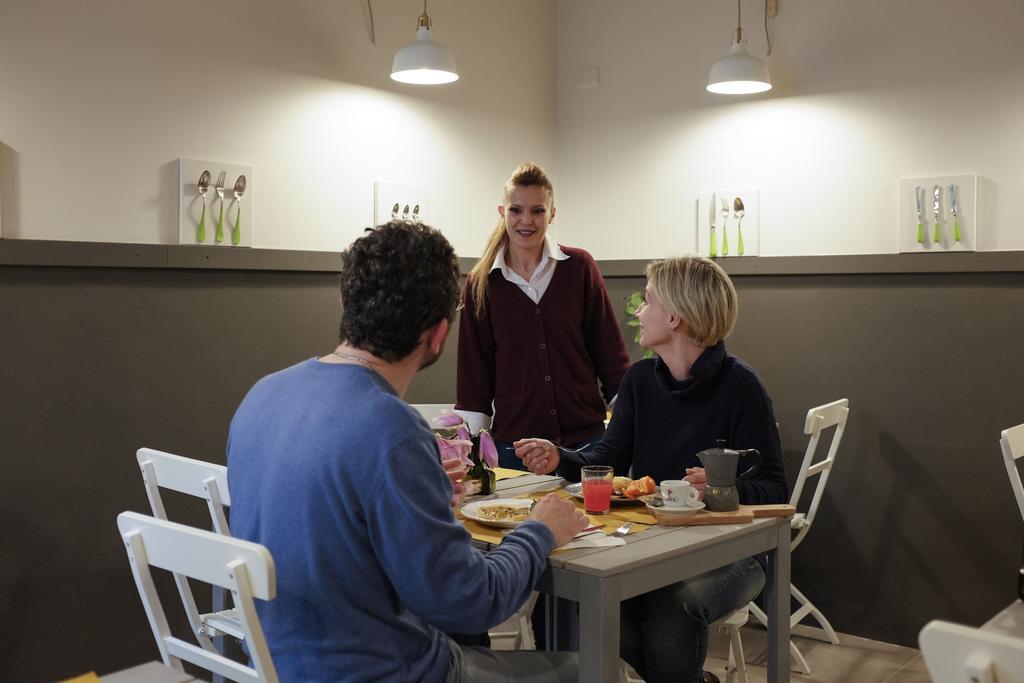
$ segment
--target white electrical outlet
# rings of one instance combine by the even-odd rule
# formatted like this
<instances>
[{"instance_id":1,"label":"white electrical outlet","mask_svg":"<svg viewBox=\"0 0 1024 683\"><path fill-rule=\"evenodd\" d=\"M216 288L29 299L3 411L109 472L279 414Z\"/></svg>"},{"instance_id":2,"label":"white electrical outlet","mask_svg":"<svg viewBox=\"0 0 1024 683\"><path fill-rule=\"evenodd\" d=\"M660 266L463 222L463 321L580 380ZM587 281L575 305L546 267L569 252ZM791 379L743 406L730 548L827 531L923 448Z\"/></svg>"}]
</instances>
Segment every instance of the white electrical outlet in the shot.
<instances>
[{"instance_id":1,"label":"white electrical outlet","mask_svg":"<svg viewBox=\"0 0 1024 683\"><path fill-rule=\"evenodd\" d=\"M429 214L429 199L425 189L421 186L400 184L383 181L377 181L374 185L374 225L380 225L393 220L427 223Z\"/></svg>"}]
</instances>

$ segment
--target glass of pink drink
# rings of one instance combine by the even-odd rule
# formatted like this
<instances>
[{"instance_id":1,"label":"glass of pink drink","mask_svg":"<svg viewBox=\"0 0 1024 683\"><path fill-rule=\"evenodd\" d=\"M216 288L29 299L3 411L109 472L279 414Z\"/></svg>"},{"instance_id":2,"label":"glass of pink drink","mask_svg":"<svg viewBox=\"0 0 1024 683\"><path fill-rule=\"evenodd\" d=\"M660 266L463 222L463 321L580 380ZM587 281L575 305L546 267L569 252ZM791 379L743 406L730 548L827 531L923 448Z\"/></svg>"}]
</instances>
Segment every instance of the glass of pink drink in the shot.
<instances>
[{"instance_id":1,"label":"glass of pink drink","mask_svg":"<svg viewBox=\"0 0 1024 683\"><path fill-rule=\"evenodd\" d=\"M608 466L583 466L581 470L582 489L585 511L590 514L604 514L610 511L610 502L613 490L613 478L614 474L612 468Z\"/></svg>"}]
</instances>

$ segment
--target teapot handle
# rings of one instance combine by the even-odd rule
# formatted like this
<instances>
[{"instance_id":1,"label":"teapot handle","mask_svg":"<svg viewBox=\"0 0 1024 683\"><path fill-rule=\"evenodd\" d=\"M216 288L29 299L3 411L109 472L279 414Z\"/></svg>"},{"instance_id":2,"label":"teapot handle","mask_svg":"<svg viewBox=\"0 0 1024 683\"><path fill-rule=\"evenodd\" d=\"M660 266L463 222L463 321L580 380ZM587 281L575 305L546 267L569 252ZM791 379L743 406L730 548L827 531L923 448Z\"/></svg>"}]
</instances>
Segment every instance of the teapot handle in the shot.
<instances>
[{"instance_id":1,"label":"teapot handle","mask_svg":"<svg viewBox=\"0 0 1024 683\"><path fill-rule=\"evenodd\" d=\"M755 462L745 471L737 476L737 479L741 479L744 480L750 478L758 472L762 461L760 452L756 449L747 449L739 451L741 457L751 455L755 457Z\"/></svg>"}]
</instances>

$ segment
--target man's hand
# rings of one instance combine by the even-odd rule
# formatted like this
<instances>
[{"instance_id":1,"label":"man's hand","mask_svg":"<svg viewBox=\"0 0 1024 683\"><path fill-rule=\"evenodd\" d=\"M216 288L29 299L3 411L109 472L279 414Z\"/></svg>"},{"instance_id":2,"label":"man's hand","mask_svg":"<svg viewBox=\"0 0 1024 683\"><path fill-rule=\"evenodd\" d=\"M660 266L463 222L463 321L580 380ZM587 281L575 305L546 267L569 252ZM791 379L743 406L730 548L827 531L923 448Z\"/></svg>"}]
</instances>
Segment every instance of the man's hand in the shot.
<instances>
[{"instance_id":1,"label":"man's hand","mask_svg":"<svg viewBox=\"0 0 1024 683\"><path fill-rule=\"evenodd\" d=\"M446 473L452 484L453 492L451 503L453 507L461 503L465 495L465 486L461 483L461 479L465 476L467 469L460 459L453 458L441 461Z\"/></svg>"},{"instance_id":2,"label":"man's hand","mask_svg":"<svg viewBox=\"0 0 1024 683\"><path fill-rule=\"evenodd\" d=\"M576 508L572 503L555 493L550 493L539 500L533 508L528 519L539 521L546 525L553 533L556 546L560 546L566 543L589 524L587 517Z\"/></svg>"},{"instance_id":3,"label":"man's hand","mask_svg":"<svg viewBox=\"0 0 1024 683\"><path fill-rule=\"evenodd\" d=\"M545 439L533 438L528 438L513 442L516 454L530 471L536 474L548 474L555 471L560 461L560 456L558 450L553 443Z\"/></svg>"},{"instance_id":4,"label":"man's hand","mask_svg":"<svg viewBox=\"0 0 1024 683\"><path fill-rule=\"evenodd\" d=\"M699 490L702 500L707 486L707 482L704 468L696 467L685 469L686 474L683 479L691 483L695 489Z\"/></svg>"}]
</instances>

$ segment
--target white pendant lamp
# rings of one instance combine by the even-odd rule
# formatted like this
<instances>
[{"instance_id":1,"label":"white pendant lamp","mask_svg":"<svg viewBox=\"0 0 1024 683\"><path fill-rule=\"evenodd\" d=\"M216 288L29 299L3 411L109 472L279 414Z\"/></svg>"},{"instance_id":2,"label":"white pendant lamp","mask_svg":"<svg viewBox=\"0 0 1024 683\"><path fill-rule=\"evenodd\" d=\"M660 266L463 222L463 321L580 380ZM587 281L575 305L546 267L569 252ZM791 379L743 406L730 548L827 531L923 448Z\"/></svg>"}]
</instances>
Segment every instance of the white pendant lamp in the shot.
<instances>
[{"instance_id":1,"label":"white pendant lamp","mask_svg":"<svg viewBox=\"0 0 1024 683\"><path fill-rule=\"evenodd\" d=\"M391 78L396 81L413 84L443 84L456 81L459 77L456 66L454 55L446 48L434 41L431 31L431 21L426 12L426 0L424 0L424 10L418 20L417 37L416 41L398 50L394 58Z\"/></svg>"},{"instance_id":2,"label":"white pendant lamp","mask_svg":"<svg viewBox=\"0 0 1024 683\"><path fill-rule=\"evenodd\" d=\"M712 93L725 94L748 94L764 92L772 88L768 66L765 62L747 53L740 18L740 0L738 0L738 23L731 46L731 54L711 66L706 89Z\"/></svg>"}]
</instances>

